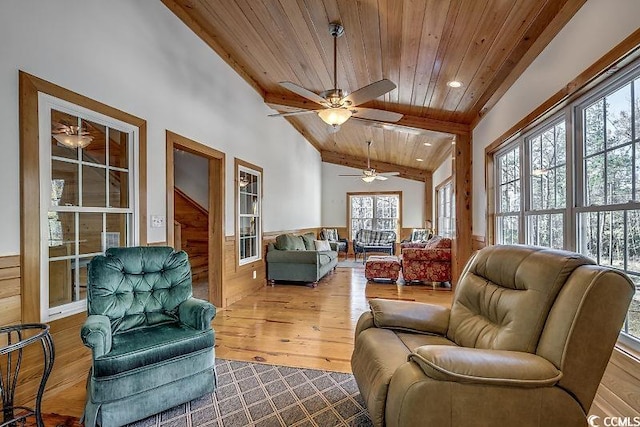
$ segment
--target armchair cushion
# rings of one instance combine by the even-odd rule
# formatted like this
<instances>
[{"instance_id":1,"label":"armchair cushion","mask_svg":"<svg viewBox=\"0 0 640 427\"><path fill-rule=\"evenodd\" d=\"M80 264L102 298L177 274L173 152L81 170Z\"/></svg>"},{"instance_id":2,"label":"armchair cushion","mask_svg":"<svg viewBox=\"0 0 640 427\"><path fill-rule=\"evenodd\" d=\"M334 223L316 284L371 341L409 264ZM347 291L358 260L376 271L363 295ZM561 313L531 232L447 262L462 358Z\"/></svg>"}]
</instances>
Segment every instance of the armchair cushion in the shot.
<instances>
[{"instance_id":1,"label":"armchair cushion","mask_svg":"<svg viewBox=\"0 0 640 427\"><path fill-rule=\"evenodd\" d=\"M81 338L85 346L91 348L94 359L111 351L112 341L111 325L108 317L103 315L91 315L87 317L81 329Z\"/></svg>"},{"instance_id":2,"label":"armchair cushion","mask_svg":"<svg viewBox=\"0 0 640 427\"><path fill-rule=\"evenodd\" d=\"M373 321L376 327L415 332L422 333L429 333L442 335L446 334L449 323L450 309L432 304L427 304L404 301L400 301L379 299L371 299L370 306L373 317Z\"/></svg>"},{"instance_id":3,"label":"armchair cushion","mask_svg":"<svg viewBox=\"0 0 640 427\"><path fill-rule=\"evenodd\" d=\"M213 348L214 340L213 330L197 331L185 325L177 323L161 324L114 335L112 351L94 360L93 373L95 377L111 376L166 361L196 352L200 350Z\"/></svg>"},{"instance_id":4,"label":"armchair cushion","mask_svg":"<svg viewBox=\"0 0 640 427\"><path fill-rule=\"evenodd\" d=\"M562 374L552 363L541 357L530 353L498 350L488 350L440 345L429 345L418 348L410 355L410 359L418 364L426 375L436 380L462 382L491 385L525 387L549 387L554 385L561 379Z\"/></svg>"},{"instance_id":5,"label":"armchair cushion","mask_svg":"<svg viewBox=\"0 0 640 427\"><path fill-rule=\"evenodd\" d=\"M197 330L203 330L211 328L211 320L215 317L216 311L215 307L211 304L209 302L194 298L190 298L179 305L179 321Z\"/></svg>"}]
</instances>

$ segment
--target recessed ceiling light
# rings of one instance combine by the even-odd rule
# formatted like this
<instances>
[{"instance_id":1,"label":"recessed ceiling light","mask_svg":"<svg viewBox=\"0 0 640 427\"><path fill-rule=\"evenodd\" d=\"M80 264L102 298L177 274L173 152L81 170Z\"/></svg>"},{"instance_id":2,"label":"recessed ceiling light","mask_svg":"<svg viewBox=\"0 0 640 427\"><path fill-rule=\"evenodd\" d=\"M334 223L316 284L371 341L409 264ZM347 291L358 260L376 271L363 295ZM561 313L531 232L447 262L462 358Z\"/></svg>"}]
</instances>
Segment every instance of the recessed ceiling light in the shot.
<instances>
[{"instance_id":1,"label":"recessed ceiling light","mask_svg":"<svg viewBox=\"0 0 640 427\"><path fill-rule=\"evenodd\" d=\"M421 158L416 158L416 161L421 162L425 161Z\"/></svg>"},{"instance_id":2,"label":"recessed ceiling light","mask_svg":"<svg viewBox=\"0 0 640 427\"><path fill-rule=\"evenodd\" d=\"M462 82L453 80L446 83L450 87L454 88L458 88L462 86Z\"/></svg>"},{"instance_id":3,"label":"recessed ceiling light","mask_svg":"<svg viewBox=\"0 0 640 427\"><path fill-rule=\"evenodd\" d=\"M428 142L426 142L425 141L424 146L432 146L432 144Z\"/></svg>"}]
</instances>

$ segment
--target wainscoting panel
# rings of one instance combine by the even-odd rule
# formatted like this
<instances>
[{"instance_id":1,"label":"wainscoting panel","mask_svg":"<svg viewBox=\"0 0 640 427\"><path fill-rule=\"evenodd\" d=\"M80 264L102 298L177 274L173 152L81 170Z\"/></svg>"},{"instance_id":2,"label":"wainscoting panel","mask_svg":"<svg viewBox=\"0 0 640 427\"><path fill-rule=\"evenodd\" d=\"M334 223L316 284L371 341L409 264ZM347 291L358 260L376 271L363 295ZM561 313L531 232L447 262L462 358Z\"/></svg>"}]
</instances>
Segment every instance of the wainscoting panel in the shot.
<instances>
[{"instance_id":1,"label":"wainscoting panel","mask_svg":"<svg viewBox=\"0 0 640 427\"><path fill-rule=\"evenodd\" d=\"M20 279L21 277L20 258L19 254L10 256L0 257L0 326L2 326L21 322L21 298Z\"/></svg>"},{"instance_id":2,"label":"wainscoting panel","mask_svg":"<svg viewBox=\"0 0 640 427\"><path fill-rule=\"evenodd\" d=\"M236 243L235 236L226 236L224 250L225 274L223 285L223 297L224 307L227 307L240 299L252 293L257 289L266 285L266 273L265 264L262 260L241 266L237 266L236 247ZM252 278L254 270L256 273L256 279Z\"/></svg>"}]
</instances>

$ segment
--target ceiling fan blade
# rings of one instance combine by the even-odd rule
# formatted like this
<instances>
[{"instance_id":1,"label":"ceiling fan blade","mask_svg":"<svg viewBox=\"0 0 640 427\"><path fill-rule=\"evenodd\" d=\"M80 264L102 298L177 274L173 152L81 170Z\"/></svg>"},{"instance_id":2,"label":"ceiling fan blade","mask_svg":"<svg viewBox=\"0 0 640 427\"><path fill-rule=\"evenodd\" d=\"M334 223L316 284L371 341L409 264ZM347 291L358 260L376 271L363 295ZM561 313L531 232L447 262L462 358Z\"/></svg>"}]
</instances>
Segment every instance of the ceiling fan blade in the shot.
<instances>
[{"instance_id":1,"label":"ceiling fan blade","mask_svg":"<svg viewBox=\"0 0 640 427\"><path fill-rule=\"evenodd\" d=\"M305 114L314 113L317 111L315 110L302 110L298 111L288 112L272 114L268 115L268 117L283 117L299 115Z\"/></svg>"},{"instance_id":2,"label":"ceiling fan blade","mask_svg":"<svg viewBox=\"0 0 640 427\"><path fill-rule=\"evenodd\" d=\"M329 106L329 103L323 98L317 94L311 91L293 83L288 81L283 82L278 82L281 86L296 94L321 105L325 106Z\"/></svg>"},{"instance_id":3,"label":"ceiling fan blade","mask_svg":"<svg viewBox=\"0 0 640 427\"><path fill-rule=\"evenodd\" d=\"M379 97L396 88L396 84L387 79L384 79L370 84L351 93L344 98L344 101L349 101L353 107Z\"/></svg>"},{"instance_id":4,"label":"ceiling fan blade","mask_svg":"<svg viewBox=\"0 0 640 427\"><path fill-rule=\"evenodd\" d=\"M338 176L355 177L360 177L364 175L360 174L339 174Z\"/></svg>"},{"instance_id":5,"label":"ceiling fan blade","mask_svg":"<svg viewBox=\"0 0 640 427\"><path fill-rule=\"evenodd\" d=\"M377 175L376 174L375 179L380 180L384 180L382 181L389 179L385 176L381 175Z\"/></svg>"},{"instance_id":6,"label":"ceiling fan blade","mask_svg":"<svg viewBox=\"0 0 640 427\"><path fill-rule=\"evenodd\" d=\"M387 176L385 177L392 176L399 176L400 174L400 172L387 172L385 173L380 173L379 176Z\"/></svg>"},{"instance_id":7,"label":"ceiling fan blade","mask_svg":"<svg viewBox=\"0 0 640 427\"><path fill-rule=\"evenodd\" d=\"M366 108L357 107L353 109L353 117L370 120L379 121L392 122L396 122L400 120L403 116L403 114L382 110Z\"/></svg>"}]
</instances>

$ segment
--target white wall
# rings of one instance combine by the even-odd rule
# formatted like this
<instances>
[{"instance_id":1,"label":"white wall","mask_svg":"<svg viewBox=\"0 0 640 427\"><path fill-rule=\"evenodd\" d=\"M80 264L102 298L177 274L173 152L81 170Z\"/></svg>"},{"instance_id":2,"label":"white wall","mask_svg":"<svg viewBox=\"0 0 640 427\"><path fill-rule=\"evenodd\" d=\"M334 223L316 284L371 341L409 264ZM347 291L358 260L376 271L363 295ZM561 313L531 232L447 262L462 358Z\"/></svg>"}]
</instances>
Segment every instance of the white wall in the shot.
<instances>
[{"instance_id":1,"label":"white wall","mask_svg":"<svg viewBox=\"0 0 640 427\"><path fill-rule=\"evenodd\" d=\"M639 28L640 0L588 0L584 5L485 117L480 122L473 132L473 235L485 236L486 229L485 162L484 153L485 148L524 117L536 108L633 32Z\"/></svg>"},{"instance_id":2,"label":"white wall","mask_svg":"<svg viewBox=\"0 0 640 427\"><path fill-rule=\"evenodd\" d=\"M329 227L347 227L347 207L346 192L355 192L396 191L402 191L402 227L409 228L423 228L424 210L424 183L412 180L395 177L391 177L385 181L377 180L371 183L366 183L358 177L341 177L340 174L361 174L363 170L322 162L322 225Z\"/></svg>"},{"instance_id":3,"label":"white wall","mask_svg":"<svg viewBox=\"0 0 640 427\"><path fill-rule=\"evenodd\" d=\"M320 226L320 193L321 163L319 153L284 120L265 117L273 111L265 106L258 94L159 1L103 0L60 0L53 2L25 1L3 2L0 18L0 127L3 131L0 176L2 199L0 210L0 256L19 253L19 191L18 70L22 70L71 90L147 120L148 132L148 213L165 215L165 128L226 153L226 235L233 234L234 216L233 193L234 156L264 168L264 230L269 231ZM148 228L148 242L165 241L166 229Z\"/></svg>"},{"instance_id":4,"label":"white wall","mask_svg":"<svg viewBox=\"0 0 640 427\"><path fill-rule=\"evenodd\" d=\"M208 159L185 151L178 150L174 150L174 160L175 186L186 194L202 207L208 210L209 205L208 166Z\"/></svg>"}]
</instances>

